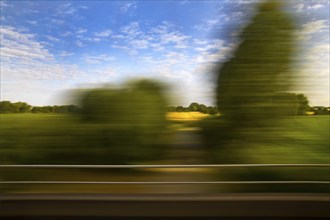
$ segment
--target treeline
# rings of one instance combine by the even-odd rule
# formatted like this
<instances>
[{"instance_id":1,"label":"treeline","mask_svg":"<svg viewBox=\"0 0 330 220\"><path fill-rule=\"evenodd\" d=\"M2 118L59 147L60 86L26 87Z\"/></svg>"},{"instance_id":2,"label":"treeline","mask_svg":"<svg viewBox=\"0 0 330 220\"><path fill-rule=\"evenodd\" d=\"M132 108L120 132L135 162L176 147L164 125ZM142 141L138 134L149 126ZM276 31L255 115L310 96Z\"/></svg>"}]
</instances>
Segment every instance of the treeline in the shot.
<instances>
[{"instance_id":1,"label":"treeline","mask_svg":"<svg viewBox=\"0 0 330 220\"><path fill-rule=\"evenodd\" d=\"M330 107L318 106L312 106L314 107L309 107L309 111L314 113L314 115L329 115L330 113Z\"/></svg>"},{"instance_id":2,"label":"treeline","mask_svg":"<svg viewBox=\"0 0 330 220\"><path fill-rule=\"evenodd\" d=\"M218 107L207 106L203 104L199 104L195 102L192 102L188 107L178 106L171 106L167 108L168 112L193 112L191 111L200 112L206 114L218 114L219 112L217 108Z\"/></svg>"},{"instance_id":3,"label":"treeline","mask_svg":"<svg viewBox=\"0 0 330 220\"><path fill-rule=\"evenodd\" d=\"M67 105L41 106L32 106L24 102L17 102L13 103L9 101L1 101L0 104L0 113L78 113L82 110L77 106L73 105Z\"/></svg>"}]
</instances>

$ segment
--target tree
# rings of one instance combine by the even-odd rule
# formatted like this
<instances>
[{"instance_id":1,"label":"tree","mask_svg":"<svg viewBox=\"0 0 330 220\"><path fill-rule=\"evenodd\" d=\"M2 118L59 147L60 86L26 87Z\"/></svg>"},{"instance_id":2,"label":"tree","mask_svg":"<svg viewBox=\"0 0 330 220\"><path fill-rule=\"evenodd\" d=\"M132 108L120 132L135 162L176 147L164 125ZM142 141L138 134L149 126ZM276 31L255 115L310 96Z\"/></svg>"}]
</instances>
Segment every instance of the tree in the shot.
<instances>
[{"instance_id":1,"label":"tree","mask_svg":"<svg viewBox=\"0 0 330 220\"><path fill-rule=\"evenodd\" d=\"M20 102L12 103L9 101L1 101L0 104L0 113L22 113L29 112L31 108L31 106L24 102Z\"/></svg>"},{"instance_id":2,"label":"tree","mask_svg":"<svg viewBox=\"0 0 330 220\"><path fill-rule=\"evenodd\" d=\"M94 89L89 91L86 91L82 98L82 117L87 130L86 133L91 134L81 138L83 146L93 146L95 155L101 163L126 163L144 160L153 159L160 156L163 152L164 141L163 136L166 126L166 111L167 101L165 93L165 87L160 83L150 80L130 81L121 88L111 88L107 87ZM92 149L85 149L88 152Z\"/></svg>"},{"instance_id":3,"label":"tree","mask_svg":"<svg viewBox=\"0 0 330 220\"><path fill-rule=\"evenodd\" d=\"M1 101L0 104L0 113L10 113L12 110L12 103L9 101Z\"/></svg>"},{"instance_id":4,"label":"tree","mask_svg":"<svg viewBox=\"0 0 330 220\"><path fill-rule=\"evenodd\" d=\"M198 110L199 112L207 114L208 113L208 109L204 104L200 104L202 105L199 105Z\"/></svg>"},{"instance_id":5,"label":"tree","mask_svg":"<svg viewBox=\"0 0 330 220\"><path fill-rule=\"evenodd\" d=\"M177 106L176 109L177 112L183 112L184 111L184 107L182 106Z\"/></svg>"},{"instance_id":6,"label":"tree","mask_svg":"<svg viewBox=\"0 0 330 220\"><path fill-rule=\"evenodd\" d=\"M268 1L260 5L258 12L251 22L243 30L241 36L241 43L234 53L232 58L223 64L218 71L217 99L217 103L219 110L225 119L233 125L246 126L261 126L268 122L275 114L280 106L276 106L271 101L273 96L277 93L285 91L289 88L291 79L290 72L291 57L293 50L293 25L289 16L281 11L281 3L278 1Z\"/></svg>"},{"instance_id":7,"label":"tree","mask_svg":"<svg viewBox=\"0 0 330 220\"><path fill-rule=\"evenodd\" d=\"M256 14L251 21L242 31L240 35L240 43L230 59L215 69L217 80L216 96L217 106L221 116L219 119L209 119L205 120L201 131L206 145L210 150L210 158L212 158L217 162L246 162L247 157L242 153L242 149L262 143L267 144L269 140L274 140L273 129L280 124L280 119L283 114L279 114L280 104L272 100L276 94L288 91L290 89L292 80L290 68L294 46L294 27L291 19L288 14L281 10L282 5L280 1L265 1L258 6Z\"/></svg>"},{"instance_id":8,"label":"tree","mask_svg":"<svg viewBox=\"0 0 330 220\"><path fill-rule=\"evenodd\" d=\"M309 102L307 98L304 94L298 94L297 97L298 106L297 115L305 115L306 112L309 108Z\"/></svg>"},{"instance_id":9,"label":"tree","mask_svg":"<svg viewBox=\"0 0 330 220\"><path fill-rule=\"evenodd\" d=\"M303 94L289 93L278 93L273 96L272 101L276 107L277 105L278 107L276 114L277 112L277 115L284 116L288 116L305 115L306 111L309 109L307 97Z\"/></svg>"},{"instance_id":10,"label":"tree","mask_svg":"<svg viewBox=\"0 0 330 220\"><path fill-rule=\"evenodd\" d=\"M191 111L198 111L199 109L199 104L195 102L194 102L190 104L188 108L190 112Z\"/></svg>"}]
</instances>

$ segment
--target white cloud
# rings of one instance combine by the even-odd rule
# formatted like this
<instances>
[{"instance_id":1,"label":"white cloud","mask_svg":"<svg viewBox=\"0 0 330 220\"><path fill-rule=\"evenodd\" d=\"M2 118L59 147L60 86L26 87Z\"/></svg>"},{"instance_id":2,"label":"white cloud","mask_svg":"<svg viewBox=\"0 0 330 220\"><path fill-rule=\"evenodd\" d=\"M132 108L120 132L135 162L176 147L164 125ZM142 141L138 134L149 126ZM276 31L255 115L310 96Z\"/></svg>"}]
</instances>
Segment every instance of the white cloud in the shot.
<instances>
[{"instance_id":1,"label":"white cloud","mask_svg":"<svg viewBox=\"0 0 330 220\"><path fill-rule=\"evenodd\" d=\"M86 41L99 42L103 40L99 37L88 37L76 36L79 37L84 38L82 39Z\"/></svg>"},{"instance_id":2,"label":"white cloud","mask_svg":"<svg viewBox=\"0 0 330 220\"><path fill-rule=\"evenodd\" d=\"M104 54L100 54L102 55L84 55L83 58L84 61L89 64L100 64L106 62L114 61L115 59L115 57Z\"/></svg>"},{"instance_id":3,"label":"white cloud","mask_svg":"<svg viewBox=\"0 0 330 220\"><path fill-rule=\"evenodd\" d=\"M302 29L298 31L297 32L297 37L302 40L308 40L315 34L319 34L326 31L329 31L329 25L325 23L329 22L325 20L317 20L315 21L308 22L302 25Z\"/></svg>"},{"instance_id":4,"label":"white cloud","mask_svg":"<svg viewBox=\"0 0 330 220\"><path fill-rule=\"evenodd\" d=\"M76 65L65 64L57 62L54 56L46 49L44 45L37 41L35 36L31 34L25 33L14 28L6 26L7 27L1 27L0 31L1 35L1 49L0 47L1 55L1 74L2 80L60 80L73 78L79 75L83 75L83 74ZM67 53L63 53L60 55L70 55Z\"/></svg>"},{"instance_id":5,"label":"white cloud","mask_svg":"<svg viewBox=\"0 0 330 220\"><path fill-rule=\"evenodd\" d=\"M40 43L34 40L34 35L30 34L26 34L18 32L15 28L6 26L0 28L1 43L1 58L4 59L14 59L12 58L30 60L34 59L47 60L51 60L53 57L44 46Z\"/></svg>"},{"instance_id":6,"label":"white cloud","mask_svg":"<svg viewBox=\"0 0 330 220\"><path fill-rule=\"evenodd\" d=\"M12 5L8 4L8 1L0 1L0 7L1 9L7 7L12 7Z\"/></svg>"},{"instance_id":7,"label":"white cloud","mask_svg":"<svg viewBox=\"0 0 330 220\"><path fill-rule=\"evenodd\" d=\"M129 15L133 15L137 7L137 3L135 2L124 2L124 1L120 3L120 11L123 13L125 13Z\"/></svg>"},{"instance_id":8,"label":"white cloud","mask_svg":"<svg viewBox=\"0 0 330 220\"><path fill-rule=\"evenodd\" d=\"M318 10L316 9L322 8L325 6L320 4L314 4L316 5L308 6L307 5L307 9Z\"/></svg>"},{"instance_id":9,"label":"white cloud","mask_svg":"<svg viewBox=\"0 0 330 220\"><path fill-rule=\"evenodd\" d=\"M104 30L100 32L96 32L94 35L94 36L99 37L107 37L111 35L112 31L109 29L105 29L107 30Z\"/></svg>"},{"instance_id":10,"label":"white cloud","mask_svg":"<svg viewBox=\"0 0 330 220\"><path fill-rule=\"evenodd\" d=\"M59 25L65 24L65 21L60 19L50 19L50 22L54 24Z\"/></svg>"},{"instance_id":11,"label":"white cloud","mask_svg":"<svg viewBox=\"0 0 330 220\"><path fill-rule=\"evenodd\" d=\"M139 28L139 23L137 22L131 22L130 24L125 26L120 29L125 35L126 33L126 37L131 38L133 38L140 34L142 34L142 33Z\"/></svg>"},{"instance_id":12,"label":"white cloud","mask_svg":"<svg viewBox=\"0 0 330 220\"><path fill-rule=\"evenodd\" d=\"M83 44L79 39L78 41L77 39L76 44L78 47L83 47L87 45Z\"/></svg>"},{"instance_id":13,"label":"white cloud","mask_svg":"<svg viewBox=\"0 0 330 220\"><path fill-rule=\"evenodd\" d=\"M66 57L75 55L73 53L66 51L61 52L59 55L62 57Z\"/></svg>"},{"instance_id":14,"label":"white cloud","mask_svg":"<svg viewBox=\"0 0 330 220\"><path fill-rule=\"evenodd\" d=\"M200 46L203 46L201 47L195 47L195 50L198 51L202 52L207 51L213 50L217 51L221 49L223 47L224 43L224 41L219 39L220 40L213 40L210 42L206 41L202 42L196 41L198 42L194 41L194 42Z\"/></svg>"},{"instance_id":15,"label":"white cloud","mask_svg":"<svg viewBox=\"0 0 330 220\"><path fill-rule=\"evenodd\" d=\"M63 4L61 4L59 5L58 12L59 15L72 15L76 13L77 11L77 9L73 7L71 3L67 2Z\"/></svg>"},{"instance_id":16,"label":"white cloud","mask_svg":"<svg viewBox=\"0 0 330 220\"><path fill-rule=\"evenodd\" d=\"M82 34L87 32L87 29L80 28L75 32L78 34Z\"/></svg>"},{"instance_id":17,"label":"white cloud","mask_svg":"<svg viewBox=\"0 0 330 220\"><path fill-rule=\"evenodd\" d=\"M52 62L48 63L35 61L29 62L20 61L17 63L12 63L6 62L1 64L1 71L3 74L4 80L9 79L22 79L45 80L62 80L66 79L73 78L81 73L76 65L64 65Z\"/></svg>"},{"instance_id":18,"label":"white cloud","mask_svg":"<svg viewBox=\"0 0 330 220\"><path fill-rule=\"evenodd\" d=\"M148 46L149 42L147 40L135 39L131 41L130 40L130 44L134 47L132 48L139 49L144 49L148 48Z\"/></svg>"},{"instance_id":19,"label":"white cloud","mask_svg":"<svg viewBox=\"0 0 330 220\"><path fill-rule=\"evenodd\" d=\"M72 36L74 34L70 31L67 31L61 34L62 37Z\"/></svg>"},{"instance_id":20,"label":"white cloud","mask_svg":"<svg viewBox=\"0 0 330 220\"><path fill-rule=\"evenodd\" d=\"M194 38L193 43L199 45L204 45L208 43L208 41L207 40L195 39Z\"/></svg>"},{"instance_id":21,"label":"white cloud","mask_svg":"<svg viewBox=\"0 0 330 220\"><path fill-rule=\"evenodd\" d=\"M57 38L49 35L45 35L46 38L51 41L59 42L61 40Z\"/></svg>"},{"instance_id":22,"label":"white cloud","mask_svg":"<svg viewBox=\"0 0 330 220\"><path fill-rule=\"evenodd\" d=\"M36 21L31 21L29 20L26 22L32 25L37 25L38 22Z\"/></svg>"},{"instance_id":23,"label":"white cloud","mask_svg":"<svg viewBox=\"0 0 330 220\"><path fill-rule=\"evenodd\" d=\"M306 6L302 3L300 3L295 5L292 7L298 11L296 12L302 12L305 7Z\"/></svg>"},{"instance_id":24,"label":"white cloud","mask_svg":"<svg viewBox=\"0 0 330 220\"><path fill-rule=\"evenodd\" d=\"M217 26L221 24L222 20L222 16L221 16L217 18L204 20L202 24L196 25L194 27L196 30L201 31L208 32L212 30Z\"/></svg>"}]
</instances>

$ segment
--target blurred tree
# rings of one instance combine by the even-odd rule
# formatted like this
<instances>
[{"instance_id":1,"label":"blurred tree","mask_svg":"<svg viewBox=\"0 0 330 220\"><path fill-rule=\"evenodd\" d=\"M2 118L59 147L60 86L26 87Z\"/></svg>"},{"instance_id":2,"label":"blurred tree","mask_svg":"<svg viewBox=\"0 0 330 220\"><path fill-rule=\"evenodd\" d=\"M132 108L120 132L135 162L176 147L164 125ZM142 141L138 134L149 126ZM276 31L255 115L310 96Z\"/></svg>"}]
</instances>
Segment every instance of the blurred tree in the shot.
<instances>
[{"instance_id":1,"label":"blurred tree","mask_svg":"<svg viewBox=\"0 0 330 220\"><path fill-rule=\"evenodd\" d=\"M8 113L12 112L13 108L12 107L12 103L9 101L1 101L0 104L0 113Z\"/></svg>"},{"instance_id":2,"label":"blurred tree","mask_svg":"<svg viewBox=\"0 0 330 220\"><path fill-rule=\"evenodd\" d=\"M85 146L86 153L90 152L94 152L94 158L86 159L91 162L96 161L100 163L128 163L137 161L154 159L164 153L164 142L162 137L166 127L166 111L167 101L165 93L165 88L161 83L150 80L129 81L123 88L112 89L107 87L95 89L85 92L82 98L82 117L85 122L84 126L88 135L82 135L80 146ZM93 146L93 151L90 147Z\"/></svg>"},{"instance_id":3,"label":"blurred tree","mask_svg":"<svg viewBox=\"0 0 330 220\"><path fill-rule=\"evenodd\" d=\"M0 104L0 113L25 113L30 111L31 107L31 106L24 102L19 102L13 103L9 101L1 101Z\"/></svg>"},{"instance_id":4,"label":"blurred tree","mask_svg":"<svg viewBox=\"0 0 330 220\"><path fill-rule=\"evenodd\" d=\"M303 94L289 93L278 93L273 96L272 101L274 105L279 107L277 110L277 115L284 116L288 116L305 115L306 111L309 109L307 97Z\"/></svg>"},{"instance_id":5,"label":"blurred tree","mask_svg":"<svg viewBox=\"0 0 330 220\"><path fill-rule=\"evenodd\" d=\"M306 111L309 109L309 105L308 105L309 103L308 98L303 94L298 94L297 96L298 108L297 115L305 115Z\"/></svg>"},{"instance_id":6,"label":"blurred tree","mask_svg":"<svg viewBox=\"0 0 330 220\"><path fill-rule=\"evenodd\" d=\"M294 50L294 26L292 20L289 15L282 10L282 5L281 1L263 1L258 7L255 15L247 26L242 31L240 35L240 43L232 55L232 57L216 69L217 81L216 96L218 109L221 114L220 118L204 120L201 125L203 129L201 131L206 145L210 150L210 157L217 162L229 162L242 163L247 162L248 157L240 152L250 146L259 144L266 145L273 137L272 132L280 123L279 116L283 116L285 111L280 112L283 107L283 103L273 101L275 94L286 92L291 88L292 76L290 67Z\"/></svg>"},{"instance_id":7,"label":"blurred tree","mask_svg":"<svg viewBox=\"0 0 330 220\"><path fill-rule=\"evenodd\" d=\"M198 110L199 112L207 114L208 112L208 108L203 104L202 104L198 106Z\"/></svg>"},{"instance_id":8,"label":"blurred tree","mask_svg":"<svg viewBox=\"0 0 330 220\"><path fill-rule=\"evenodd\" d=\"M250 24L243 29L241 36L241 42L231 59L224 63L218 70L217 105L224 119L231 123L234 126L246 127L263 125L271 120L276 114L280 106L276 106L270 100L276 93L286 91L290 86L291 77L289 68L291 63L291 58L293 50L293 36L294 28L290 17L281 10L281 1L266 1L260 5L258 12Z\"/></svg>"},{"instance_id":9,"label":"blurred tree","mask_svg":"<svg viewBox=\"0 0 330 220\"><path fill-rule=\"evenodd\" d=\"M195 102L194 102L190 104L188 108L190 112L191 111L198 111L199 109L199 104Z\"/></svg>"},{"instance_id":10,"label":"blurred tree","mask_svg":"<svg viewBox=\"0 0 330 220\"><path fill-rule=\"evenodd\" d=\"M177 112L183 112L184 111L184 107L182 106L177 106L176 109Z\"/></svg>"}]
</instances>

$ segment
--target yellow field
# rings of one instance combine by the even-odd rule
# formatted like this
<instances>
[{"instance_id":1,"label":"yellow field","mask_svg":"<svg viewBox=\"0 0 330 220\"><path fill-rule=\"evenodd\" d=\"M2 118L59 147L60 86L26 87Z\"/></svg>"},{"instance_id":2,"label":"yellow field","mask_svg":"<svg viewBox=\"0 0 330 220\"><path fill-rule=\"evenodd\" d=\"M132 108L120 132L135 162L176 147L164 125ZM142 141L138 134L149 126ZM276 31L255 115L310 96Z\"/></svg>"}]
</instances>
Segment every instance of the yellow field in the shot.
<instances>
[{"instance_id":1,"label":"yellow field","mask_svg":"<svg viewBox=\"0 0 330 220\"><path fill-rule=\"evenodd\" d=\"M209 116L209 114L205 114L198 112L168 112L166 116L168 120L175 121L193 121L200 120Z\"/></svg>"}]
</instances>

